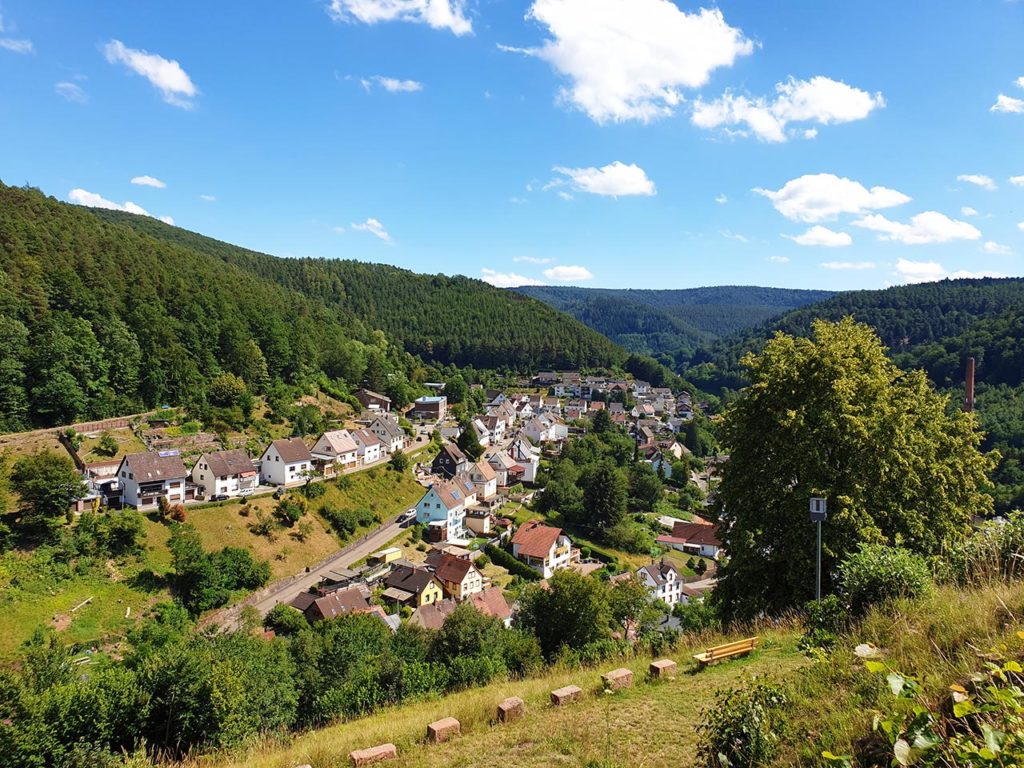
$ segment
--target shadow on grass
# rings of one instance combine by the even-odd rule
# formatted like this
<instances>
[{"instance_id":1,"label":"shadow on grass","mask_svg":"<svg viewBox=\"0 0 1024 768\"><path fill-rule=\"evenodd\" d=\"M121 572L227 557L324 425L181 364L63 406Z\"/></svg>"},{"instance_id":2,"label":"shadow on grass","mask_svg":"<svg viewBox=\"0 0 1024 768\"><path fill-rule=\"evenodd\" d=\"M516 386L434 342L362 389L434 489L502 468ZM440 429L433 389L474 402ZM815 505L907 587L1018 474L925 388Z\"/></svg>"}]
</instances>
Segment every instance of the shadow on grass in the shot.
<instances>
[{"instance_id":1,"label":"shadow on grass","mask_svg":"<svg viewBox=\"0 0 1024 768\"><path fill-rule=\"evenodd\" d=\"M167 577L159 574L151 569L145 569L125 581L131 588L150 594L159 592L169 587L169 581Z\"/></svg>"}]
</instances>

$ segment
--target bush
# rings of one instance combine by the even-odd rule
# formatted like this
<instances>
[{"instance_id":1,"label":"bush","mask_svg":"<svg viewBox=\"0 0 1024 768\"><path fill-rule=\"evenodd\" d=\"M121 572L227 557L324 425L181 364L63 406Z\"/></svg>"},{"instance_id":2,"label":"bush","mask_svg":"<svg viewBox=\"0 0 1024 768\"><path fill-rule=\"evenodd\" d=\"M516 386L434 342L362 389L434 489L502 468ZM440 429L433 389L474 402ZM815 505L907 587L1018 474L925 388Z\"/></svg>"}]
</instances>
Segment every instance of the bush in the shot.
<instances>
[{"instance_id":1,"label":"bush","mask_svg":"<svg viewBox=\"0 0 1024 768\"><path fill-rule=\"evenodd\" d=\"M784 709L788 702L786 695L778 685L761 681L745 687L719 691L714 704L702 714L702 721L698 727L697 764L709 768L729 768L734 765L749 768L772 765L786 720Z\"/></svg>"},{"instance_id":2,"label":"bush","mask_svg":"<svg viewBox=\"0 0 1024 768\"><path fill-rule=\"evenodd\" d=\"M800 642L801 649L819 648L825 650L830 650L835 647L838 640L838 634L846 628L849 616L847 609L837 595L828 595L819 600L814 600L807 603L805 607L805 633Z\"/></svg>"},{"instance_id":3,"label":"bush","mask_svg":"<svg viewBox=\"0 0 1024 768\"><path fill-rule=\"evenodd\" d=\"M654 540L649 530L636 522L622 521L605 531L604 539L611 547L635 554L649 554L654 544Z\"/></svg>"},{"instance_id":4,"label":"bush","mask_svg":"<svg viewBox=\"0 0 1024 768\"><path fill-rule=\"evenodd\" d=\"M967 538L955 544L944 553L940 563L941 569L939 574L942 579L962 585L978 579L1002 579L1020 573L1024 554L1024 512L1009 513L1005 521L989 521Z\"/></svg>"},{"instance_id":5,"label":"bush","mask_svg":"<svg viewBox=\"0 0 1024 768\"><path fill-rule=\"evenodd\" d=\"M305 504L301 499L289 497L286 497L278 502L275 508L275 514L284 525L290 527L300 520L305 513Z\"/></svg>"},{"instance_id":6,"label":"bush","mask_svg":"<svg viewBox=\"0 0 1024 768\"><path fill-rule=\"evenodd\" d=\"M721 621L714 603L708 600L700 600L692 599L685 603L679 602L673 608L672 614L681 620L681 629L688 632L700 632L708 630L717 630L721 628Z\"/></svg>"},{"instance_id":7,"label":"bush","mask_svg":"<svg viewBox=\"0 0 1024 768\"><path fill-rule=\"evenodd\" d=\"M861 615L872 605L901 597L918 598L927 593L931 587L930 569L924 558L906 549L879 544L861 544L857 552L848 555L838 567L838 586L853 614Z\"/></svg>"},{"instance_id":8,"label":"bush","mask_svg":"<svg viewBox=\"0 0 1024 768\"><path fill-rule=\"evenodd\" d=\"M489 544L485 546L484 551L490 558L493 563L504 568L514 575L519 576L525 580L530 581L537 581L541 579L541 575L536 571L518 560L507 552L493 545Z\"/></svg>"},{"instance_id":9,"label":"bush","mask_svg":"<svg viewBox=\"0 0 1024 768\"><path fill-rule=\"evenodd\" d=\"M307 499L314 500L323 496L327 490L325 485L321 482L308 482L303 488L303 493Z\"/></svg>"},{"instance_id":10,"label":"bush","mask_svg":"<svg viewBox=\"0 0 1024 768\"><path fill-rule=\"evenodd\" d=\"M404 472L408 469L410 461L408 457L400 450L394 453L391 458L389 464L391 468L399 472Z\"/></svg>"},{"instance_id":11,"label":"bush","mask_svg":"<svg viewBox=\"0 0 1024 768\"><path fill-rule=\"evenodd\" d=\"M273 607L265 618L263 623L266 628L274 630L278 635L295 635L309 626L303 614L288 605L280 603Z\"/></svg>"}]
</instances>

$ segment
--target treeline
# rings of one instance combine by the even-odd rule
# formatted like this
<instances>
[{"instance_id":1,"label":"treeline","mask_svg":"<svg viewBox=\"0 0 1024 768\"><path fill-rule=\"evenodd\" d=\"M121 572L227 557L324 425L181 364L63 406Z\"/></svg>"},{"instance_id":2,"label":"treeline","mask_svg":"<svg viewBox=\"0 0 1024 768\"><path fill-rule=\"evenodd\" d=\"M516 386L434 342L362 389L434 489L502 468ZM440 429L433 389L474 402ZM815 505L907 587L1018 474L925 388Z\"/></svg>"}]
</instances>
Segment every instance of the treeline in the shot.
<instances>
[{"instance_id":1,"label":"treeline","mask_svg":"<svg viewBox=\"0 0 1024 768\"><path fill-rule=\"evenodd\" d=\"M332 383L341 394L363 385L405 402L427 376L424 360L525 371L542 366L571 367L622 363L626 354L603 337L540 303L464 278L425 277L388 267L339 261L279 259L233 247L139 216L87 210L50 199L36 190L0 185L0 428L1 432L125 414L161 404L205 406L208 382L224 372L241 378L251 393L263 393L273 384Z\"/></svg>"},{"instance_id":2,"label":"treeline","mask_svg":"<svg viewBox=\"0 0 1024 768\"><path fill-rule=\"evenodd\" d=\"M683 358L723 337L761 323L788 310L828 298L832 292L736 286L670 290L600 289L569 287L529 286L516 289L520 293L539 299L575 317L633 352L650 355Z\"/></svg>"},{"instance_id":3,"label":"treeline","mask_svg":"<svg viewBox=\"0 0 1024 768\"><path fill-rule=\"evenodd\" d=\"M723 388L736 389L746 384L740 360L750 351L759 351L776 331L796 336L809 336L814 319L838 321L847 316L871 326L894 355L910 354L929 367L930 357L936 358L930 374L939 385L963 380L962 373L956 378L954 362L943 344L940 351L930 345L961 334L981 320L991 320L1001 313L1024 305L1024 278L985 278L969 280L952 280L895 287L882 290L846 292L818 303L790 311L762 325L737 334L689 357L676 360L681 373L703 389L714 392ZM975 356L983 355L983 350L974 350Z\"/></svg>"},{"instance_id":4,"label":"treeline","mask_svg":"<svg viewBox=\"0 0 1024 768\"><path fill-rule=\"evenodd\" d=\"M463 276L423 275L394 267L348 260L278 258L233 246L144 217L112 211L96 211L99 216L128 225L161 241L177 243L317 300L386 333L390 339L410 353L431 361L484 368L532 371L542 367L568 368L605 367L621 363L626 355L606 338L541 303Z\"/></svg>"}]
</instances>

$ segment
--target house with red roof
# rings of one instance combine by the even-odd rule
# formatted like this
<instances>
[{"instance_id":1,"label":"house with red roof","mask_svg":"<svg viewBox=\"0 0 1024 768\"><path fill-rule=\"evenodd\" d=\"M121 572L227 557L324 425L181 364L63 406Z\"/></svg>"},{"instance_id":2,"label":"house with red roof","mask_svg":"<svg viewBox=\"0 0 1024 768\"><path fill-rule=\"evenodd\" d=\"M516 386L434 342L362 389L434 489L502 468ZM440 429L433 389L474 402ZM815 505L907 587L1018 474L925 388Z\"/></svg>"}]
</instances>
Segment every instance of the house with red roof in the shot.
<instances>
[{"instance_id":1,"label":"house with red roof","mask_svg":"<svg viewBox=\"0 0 1024 768\"><path fill-rule=\"evenodd\" d=\"M511 539L512 555L541 574L543 578L549 578L559 569L570 567L573 557L573 551L569 537L564 534L561 529L545 525L535 519L522 524Z\"/></svg>"}]
</instances>

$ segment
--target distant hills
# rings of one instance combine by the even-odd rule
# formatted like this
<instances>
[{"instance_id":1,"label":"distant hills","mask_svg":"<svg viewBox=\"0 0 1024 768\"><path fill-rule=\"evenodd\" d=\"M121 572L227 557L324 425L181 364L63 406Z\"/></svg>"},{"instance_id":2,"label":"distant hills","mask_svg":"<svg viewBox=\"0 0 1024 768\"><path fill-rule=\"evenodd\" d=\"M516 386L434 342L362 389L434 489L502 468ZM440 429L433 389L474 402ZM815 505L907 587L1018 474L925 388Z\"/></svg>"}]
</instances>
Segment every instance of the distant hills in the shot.
<instances>
[{"instance_id":1,"label":"distant hills","mask_svg":"<svg viewBox=\"0 0 1024 768\"><path fill-rule=\"evenodd\" d=\"M738 331L758 325L789 310L815 303L833 296L835 292L741 286L727 286L668 290L596 289L572 287L528 286L513 290L540 300L559 310L569 314L631 351L639 354L670 357L681 363L699 348L707 346Z\"/></svg>"},{"instance_id":2,"label":"distant hills","mask_svg":"<svg viewBox=\"0 0 1024 768\"><path fill-rule=\"evenodd\" d=\"M143 406L204 402L207 382L223 371L241 376L257 391L277 381L307 385L323 377L349 387L368 386L401 401L414 393L429 364L528 371L543 367L605 367L624 363L627 353L605 337L543 303L469 278L420 275L391 267L352 261L278 258L226 244L138 215L68 205L35 190L0 185L0 432L133 412Z\"/></svg>"}]
</instances>

